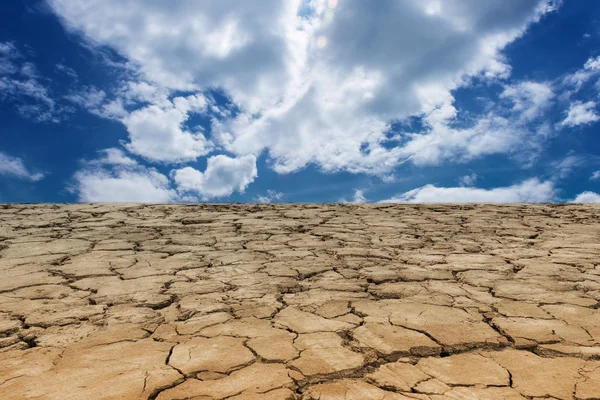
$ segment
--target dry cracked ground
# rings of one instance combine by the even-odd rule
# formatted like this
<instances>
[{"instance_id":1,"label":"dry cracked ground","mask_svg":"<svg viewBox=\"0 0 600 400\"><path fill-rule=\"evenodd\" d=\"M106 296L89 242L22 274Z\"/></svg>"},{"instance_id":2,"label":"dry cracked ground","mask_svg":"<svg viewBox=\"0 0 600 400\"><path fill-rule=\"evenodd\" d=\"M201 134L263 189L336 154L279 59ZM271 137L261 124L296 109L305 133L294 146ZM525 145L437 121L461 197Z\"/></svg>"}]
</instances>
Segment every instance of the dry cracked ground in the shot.
<instances>
[{"instance_id":1,"label":"dry cracked ground","mask_svg":"<svg viewBox=\"0 0 600 400\"><path fill-rule=\"evenodd\" d=\"M365 205L95 205L3 205L0 211L0 399L141 399L390 400L429 399L600 399L600 207L575 205L479 206Z\"/></svg>"}]
</instances>

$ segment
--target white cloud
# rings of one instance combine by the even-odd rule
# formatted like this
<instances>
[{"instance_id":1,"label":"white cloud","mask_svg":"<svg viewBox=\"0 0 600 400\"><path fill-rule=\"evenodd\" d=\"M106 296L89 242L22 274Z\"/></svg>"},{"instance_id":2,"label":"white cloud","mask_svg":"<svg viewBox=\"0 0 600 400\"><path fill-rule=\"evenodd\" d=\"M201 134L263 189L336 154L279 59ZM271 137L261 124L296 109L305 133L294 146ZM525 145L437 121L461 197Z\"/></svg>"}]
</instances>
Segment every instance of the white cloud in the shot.
<instances>
[{"instance_id":1,"label":"white cloud","mask_svg":"<svg viewBox=\"0 0 600 400\"><path fill-rule=\"evenodd\" d=\"M57 104L54 99L50 96L48 86L41 81L35 66L31 63L24 60L24 56L13 43L7 42L4 43L0 42L0 101L8 101L12 102L16 109L23 117L31 119L38 122L60 122L60 116L65 110Z\"/></svg>"},{"instance_id":2,"label":"white cloud","mask_svg":"<svg viewBox=\"0 0 600 400\"><path fill-rule=\"evenodd\" d=\"M74 80L76 81L79 79L78 75L74 69L65 65L61 63L59 63L55 65L55 69L60 73L70 77Z\"/></svg>"},{"instance_id":3,"label":"white cloud","mask_svg":"<svg viewBox=\"0 0 600 400\"><path fill-rule=\"evenodd\" d=\"M204 200L208 199L227 196L231 195L234 191L243 192L250 183L258 176L256 165L256 157L252 155L241 156L235 158L231 158L224 155L219 155L208 158L206 170L201 172L191 167L187 167L172 171L173 178L177 185L177 190L181 193L186 193L199 194Z\"/></svg>"},{"instance_id":4,"label":"white cloud","mask_svg":"<svg viewBox=\"0 0 600 400\"><path fill-rule=\"evenodd\" d=\"M600 178L600 170L593 172L590 178L590 180L599 180Z\"/></svg>"},{"instance_id":5,"label":"white cloud","mask_svg":"<svg viewBox=\"0 0 600 400\"><path fill-rule=\"evenodd\" d=\"M500 97L506 99L513 101L513 106L512 110L517 113L522 120L529 121L541 117L551 104L554 94L550 84L530 81L525 81L514 85L506 87Z\"/></svg>"},{"instance_id":6,"label":"white cloud","mask_svg":"<svg viewBox=\"0 0 600 400\"><path fill-rule=\"evenodd\" d=\"M169 179L154 169L137 166L126 167L120 166L110 169L90 165L74 174L75 186L71 189L78 194L79 201L86 202L154 202L163 203L177 200L177 193L171 189Z\"/></svg>"},{"instance_id":7,"label":"white cloud","mask_svg":"<svg viewBox=\"0 0 600 400\"><path fill-rule=\"evenodd\" d=\"M103 1L71 0L50 0L50 5L69 28L84 33L92 43L111 46L138 66L141 71L149 80L162 86L178 90L196 91L211 86L221 86L227 84L229 88L238 90L246 98L255 97L268 98L277 93L287 77L286 60L288 44L284 36L290 22L295 30L296 11L301 0L286 1L265 0L258 3L233 0L223 0L216 2L201 2L190 0L175 2L148 2L141 0L125 2L118 0ZM105 24L106 19L112 21L110 25Z\"/></svg>"},{"instance_id":8,"label":"white cloud","mask_svg":"<svg viewBox=\"0 0 600 400\"><path fill-rule=\"evenodd\" d=\"M128 130L130 142L125 146L129 151L153 161L164 162L174 162L191 161L210 152L212 145L200 132L194 132L184 128L183 124L188 119L190 114L204 112L207 102L202 94L185 97L177 97L163 107L152 105L142 108L131 113L122 120Z\"/></svg>"},{"instance_id":9,"label":"white cloud","mask_svg":"<svg viewBox=\"0 0 600 400\"><path fill-rule=\"evenodd\" d=\"M585 191L581 193L575 198L575 199L570 202L574 203L600 203L600 194L593 192L589 191Z\"/></svg>"},{"instance_id":10,"label":"white cloud","mask_svg":"<svg viewBox=\"0 0 600 400\"><path fill-rule=\"evenodd\" d=\"M362 190L356 189L353 198L353 203L358 203L356 204L365 203L367 202L366 196L365 198L364 190Z\"/></svg>"},{"instance_id":11,"label":"white cloud","mask_svg":"<svg viewBox=\"0 0 600 400\"><path fill-rule=\"evenodd\" d=\"M139 82L129 81L120 89L120 93L125 100L129 103L140 102L144 102L169 107L170 105L168 98L169 96L169 90L151 84L143 81Z\"/></svg>"},{"instance_id":12,"label":"white cloud","mask_svg":"<svg viewBox=\"0 0 600 400\"><path fill-rule=\"evenodd\" d=\"M568 74L563 80L563 84L567 85L572 87L574 89L568 93L569 95L580 90L583 86L587 82L600 74L600 56L588 59L585 64L583 68L575 72L576 73Z\"/></svg>"},{"instance_id":13,"label":"white cloud","mask_svg":"<svg viewBox=\"0 0 600 400\"><path fill-rule=\"evenodd\" d=\"M9 42L0 42L0 75L15 74L19 69L16 61L23 57L13 43Z\"/></svg>"},{"instance_id":14,"label":"white cloud","mask_svg":"<svg viewBox=\"0 0 600 400\"><path fill-rule=\"evenodd\" d=\"M130 142L125 145L128 150L133 153L155 162L178 162L191 161L211 151L212 145L201 133L188 129L184 125L191 115L203 113L207 110L208 101L201 93L184 97L176 97L169 101L169 91L152 85L146 82L127 82L117 91L117 97L109 101L104 91L92 86L84 86L64 97L69 101L82 107L97 116L122 122L128 131ZM125 107L140 103L149 103L145 106L129 113Z\"/></svg>"},{"instance_id":15,"label":"white cloud","mask_svg":"<svg viewBox=\"0 0 600 400\"><path fill-rule=\"evenodd\" d=\"M567 117L559 124L562 126L573 127L575 126L589 124L598 121L600 117L595 111L596 103L592 101L589 101L585 103L577 101L570 105Z\"/></svg>"},{"instance_id":16,"label":"white cloud","mask_svg":"<svg viewBox=\"0 0 600 400\"><path fill-rule=\"evenodd\" d=\"M128 166L132 166L137 165L136 161L126 156L124 152L120 149L116 148L107 148L98 152L103 156L96 161L100 164L117 165Z\"/></svg>"},{"instance_id":17,"label":"white cloud","mask_svg":"<svg viewBox=\"0 0 600 400\"><path fill-rule=\"evenodd\" d=\"M106 103L105 103L98 109L91 109L90 112L99 116L109 119L121 121L123 119L128 116L128 114L124 107L123 102L121 98L118 98Z\"/></svg>"},{"instance_id":18,"label":"white cloud","mask_svg":"<svg viewBox=\"0 0 600 400\"><path fill-rule=\"evenodd\" d=\"M474 185L478 178L478 175L475 173L471 173L471 174L460 177L458 181L459 181L460 186L470 186Z\"/></svg>"},{"instance_id":19,"label":"white cloud","mask_svg":"<svg viewBox=\"0 0 600 400\"><path fill-rule=\"evenodd\" d=\"M366 203L369 201L366 199L365 192L367 192L363 189L355 189L354 194L352 200L349 201L342 197L339 201L342 203L348 203L359 204Z\"/></svg>"},{"instance_id":20,"label":"white cloud","mask_svg":"<svg viewBox=\"0 0 600 400\"><path fill-rule=\"evenodd\" d=\"M570 175L572 171L576 168L581 166L585 164L587 157L581 155L571 154L566 157L560 161L552 163L552 167L555 169L555 174L558 178L563 179Z\"/></svg>"},{"instance_id":21,"label":"white cloud","mask_svg":"<svg viewBox=\"0 0 600 400\"><path fill-rule=\"evenodd\" d=\"M256 202L266 204L271 203L277 200L279 200L283 197L283 193L272 190L267 190L267 191L266 195L260 195L256 196L255 200Z\"/></svg>"},{"instance_id":22,"label":"white cloud","mask_svg":"<svg viewBox=\"0 0 600 400\"><path fill-rule=\"evenodd\" d=\"M555 192L554 183L550 181L541 182L539 179L533 178L512 186L490 189L486 189L466 187L437 187L430 184L401 194L381 202L403 202L426 203L521 203L550 202L555 200Z\"/></svg>"},{"instance_id":23,"label":"white cloud","mask_svg":"<svg viewBox=\"0 0 600 400\"><path fill-rule=\"evenodd\" d=\"M66 99L88 110L93 112L98 113L98 109L102 106L106 97L106 93L103 91L91 86L84 86L77 91L65 96Z\"/></svg>"},{"instance_id":24,"label":"white cloud","mask_svg":"<svg viewBox=\"0 0 600 400\"><path fill-rule=\"evenodd\" d=\"M246 2L227 0L216 2L181 1L177 2L49 0L53 9L70 29L83 33L90 42L111 47L138 67L142 77L160 92L179 90L200 92L209 87L222 88L242 110L236 118L215 123L212 136L217 145L238 156L268 151L274 170L280 173L293 172L313 162L326 171L344 170L385 175L400 163L433 164L449 160L463 161L490 154L516 151L530 140L531 132L496 115L487 115L467 129L450 129L447 122L456 117L451 91L467 84L474 75L491 81L506 78L511 71L500 51L522 34L528 26L553 9L542 0L511 0L507 2L437 1L396 0L383 2L306 0ZM205 153L208 143L181 128L186 115L178 114L161 97L139 87L140 98L145 97L151 104L125 118L131 137L130 151L156 161L190 160ZM403 144L392 146L385 136L392 120L401 120L412 115L430 115L428 129L418 134L405 135ZM540 106L539 96L516 97L524 106L520 112L526 120L538 112L528 103Z\"/></svg>"},{"instance_id":25,"label":"white cloud","mask_svg":"<svg viewBox=\"0 0 600 400\"><path fill-rule=\"evenodd\" d=\"M11 156L4 153L0 151L0 175L10 176L25 180L36 182L44 178L44 174L37 172L32 172L27 168L25 166L21 158Z\"/></svg>"},{"instance_id":26,"label":"white cloud","mask_svg":"<svg viewBox=\"0 0 600 400\"><path fill-rule=\"evenodd\" d=\"M512 119L499 115L492 111L475 120L472 126L466 127L455 127L444 117L436 116L437 110L425 117L425 125L427 129L423 133L415 134L411 133L401 134L401 138L406 139L404 146L393 149L392 153L419 166L430 165L438 165L446 161L466 162L492 154L519 154L521 158L534 157L540 150L540 143L545 139L547 135L543 124L534 129L519 122L519 118ZM439 110L443 114L449 111Z\"/></svg>"}]
</instances>

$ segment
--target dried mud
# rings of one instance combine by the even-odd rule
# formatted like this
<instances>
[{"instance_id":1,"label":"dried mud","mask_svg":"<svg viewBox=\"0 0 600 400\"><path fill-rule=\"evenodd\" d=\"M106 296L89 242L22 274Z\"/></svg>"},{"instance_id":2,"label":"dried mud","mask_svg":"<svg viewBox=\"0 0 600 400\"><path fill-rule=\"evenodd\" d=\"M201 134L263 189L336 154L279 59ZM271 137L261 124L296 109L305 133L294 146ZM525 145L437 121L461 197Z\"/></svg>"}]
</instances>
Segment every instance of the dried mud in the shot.
<instances>
[{"instance_id":1,"label":"dried mud","mask_svg":"<svg viewBox=\"0 0 600 400\"><path fill-rule=\"evenodd\" d=\"M3 205L0 212L0 399L103 399L208 400L225 399L306 400L485 399L600 399L600 207L591 205L440 206L436 205L92 205Z\"/></svg>"}]
</instances>

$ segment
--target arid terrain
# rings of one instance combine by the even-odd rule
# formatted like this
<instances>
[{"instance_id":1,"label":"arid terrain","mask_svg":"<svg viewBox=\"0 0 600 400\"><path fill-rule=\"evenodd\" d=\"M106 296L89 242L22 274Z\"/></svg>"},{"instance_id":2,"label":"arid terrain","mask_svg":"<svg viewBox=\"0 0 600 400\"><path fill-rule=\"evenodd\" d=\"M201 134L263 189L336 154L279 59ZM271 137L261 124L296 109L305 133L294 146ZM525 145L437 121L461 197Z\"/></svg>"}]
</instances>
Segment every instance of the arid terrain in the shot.
<instances>
[{"instance_id":1,"label":"arid terrain","mask_svg":"<svg viewBox=\"0 0 600 400\"><path fill-rule=\"evenodd\" d=\"M3 205L0 213L0 399L145 399L384 400L407 399L600 399L600 207L576 205L456 206L420 205L95 205Z\"/></svg>"}]
</instances>

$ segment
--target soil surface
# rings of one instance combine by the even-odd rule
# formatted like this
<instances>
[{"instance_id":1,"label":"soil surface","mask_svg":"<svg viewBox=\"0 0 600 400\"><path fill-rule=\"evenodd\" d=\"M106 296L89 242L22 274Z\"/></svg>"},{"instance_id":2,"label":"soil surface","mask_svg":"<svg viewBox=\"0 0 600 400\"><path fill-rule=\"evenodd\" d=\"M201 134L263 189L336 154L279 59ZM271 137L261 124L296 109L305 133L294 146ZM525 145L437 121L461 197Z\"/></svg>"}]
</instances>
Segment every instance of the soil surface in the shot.
<instances>
[{"instance_id":1,"label":"soil surface","mask_svg":"<svg viewBox=\"0 0 600 400\"><path fill-rule=\"evenodd\" d=\"M421 205L92 205L3 205L0 212L0 399L125 399L396 400L405 399L600 399L600 207L577 205L455 206Z\"/></svg>"}]
</instances>

